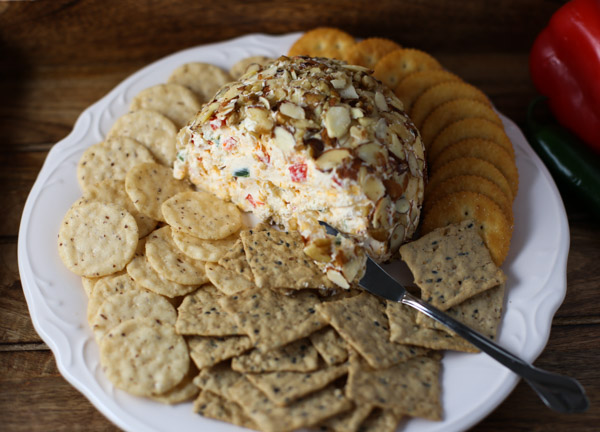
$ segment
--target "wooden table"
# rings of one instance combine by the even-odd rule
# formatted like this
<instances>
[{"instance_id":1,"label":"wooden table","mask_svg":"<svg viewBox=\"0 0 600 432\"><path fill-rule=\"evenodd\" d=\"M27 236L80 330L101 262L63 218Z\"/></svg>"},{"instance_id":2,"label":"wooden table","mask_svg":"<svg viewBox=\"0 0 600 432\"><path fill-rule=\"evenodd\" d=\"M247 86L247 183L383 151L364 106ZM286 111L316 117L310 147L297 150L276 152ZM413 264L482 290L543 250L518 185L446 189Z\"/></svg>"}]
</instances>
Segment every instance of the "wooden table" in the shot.
<instances>
[{"instance_id":1,"label":"wooden table","mask_svg":"<svg viewBox=\"0 0 600 432\"><path fill-rule=\"evenodd\" d=\"M21 213L28 194L50 148L70 132L78 115L130 74L154 60L181 49L256 32L279 34L325 25L340 27L358 37L378 36L394 39L399 43L431 52L448 68L487 93L499 110L522 126L527 105L536 94L528 75L527 54L535 36L562 2L535 0L462 1L438 0L417 0L401 2L390 0L356 2L351 0L324 1L318 6L307 0L253 1L209 1L157 0L97 1L49 0L45 1L0 1L0 265L0 429L6 431L47 431L70 430L105 431L117 429L58 373L53 355L33 329L21 286L17 264L17 238ZM565 301L554 317L550 341L535 365L576 377L586 388L593 406L586 414L560 415L547 410L529 388L523 383L473 431L556 430L592 431L600 429L600 342L600 312L598 294L600 287L600 223L585 212L584 203L566 201L571 234L571 248L568 263L568 291Z\"/></svg>"}]
</instances>

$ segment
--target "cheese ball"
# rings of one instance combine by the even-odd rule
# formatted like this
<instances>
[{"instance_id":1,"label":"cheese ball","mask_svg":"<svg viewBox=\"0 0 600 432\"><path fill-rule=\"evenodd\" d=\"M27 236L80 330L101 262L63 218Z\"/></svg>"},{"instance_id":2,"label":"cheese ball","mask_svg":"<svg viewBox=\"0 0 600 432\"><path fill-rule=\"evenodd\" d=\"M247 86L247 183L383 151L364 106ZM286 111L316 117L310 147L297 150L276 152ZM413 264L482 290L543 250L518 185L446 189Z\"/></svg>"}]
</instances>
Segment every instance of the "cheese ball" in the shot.
<instances>
[{"instance_id":1,"label":"cheese ball","mask_svg":"<svg viewBox=\"0 0 600 432\"><path fill-rule=\"evenodd\" d=\"M235 204L263 220L270 220L290 230L298 230L308 242L324 235L317 221L323 221L355 240L370 256L379 261L389 260L403 242L412 236L417 226L423 197L425 168L424 147L418 131L404 111L401 102L391 90L372 77L368 69L331 59L283 56L269 64L254 67L237 81L225 85L179 133L174 171L177 178L188 178L199 187Z\"/></svg>"}]
</instances>

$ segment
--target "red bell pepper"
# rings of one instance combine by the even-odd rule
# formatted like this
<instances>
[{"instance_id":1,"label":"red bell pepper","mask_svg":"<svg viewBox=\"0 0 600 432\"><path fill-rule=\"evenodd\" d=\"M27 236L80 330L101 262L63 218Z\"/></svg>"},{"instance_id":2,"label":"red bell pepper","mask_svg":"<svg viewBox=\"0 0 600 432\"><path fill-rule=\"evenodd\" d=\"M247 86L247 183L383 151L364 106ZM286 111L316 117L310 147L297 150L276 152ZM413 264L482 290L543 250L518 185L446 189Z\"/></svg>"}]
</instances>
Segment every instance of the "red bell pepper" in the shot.
<instances>
[{"instance_id":1,"label":"red bell pepper","mask_svg":"<svg viewBox=\"0 0 600 432\"><path fill-rule=\"evenodd\" d=\"M548 25L539 35L535 41L530 54L530 71L533 82L539 92L548 97L548 103L552 112L558 121L577 135L590 146L600 153L600 0L572 0L560 8L552 17Z\"/></svg>"}]
</instances>

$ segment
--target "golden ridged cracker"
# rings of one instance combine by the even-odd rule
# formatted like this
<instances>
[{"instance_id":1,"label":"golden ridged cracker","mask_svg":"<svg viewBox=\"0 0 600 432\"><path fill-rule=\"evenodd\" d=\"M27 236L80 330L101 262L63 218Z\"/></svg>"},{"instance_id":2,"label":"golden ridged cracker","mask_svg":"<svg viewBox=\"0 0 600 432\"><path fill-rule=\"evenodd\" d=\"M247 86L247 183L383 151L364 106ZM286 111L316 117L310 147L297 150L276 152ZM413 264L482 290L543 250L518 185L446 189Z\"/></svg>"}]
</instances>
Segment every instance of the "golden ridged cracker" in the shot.
<instances>
[{"instance_id":1,"label":"golden ridged cracker","mask_svg":"<svg viewBox=\"0 0 600 432\"><path fill-rule=\"evenodd\" d=\"M389 53L402 48L399 44L389 39L373 37L365 39L353 45L349 46L344 56L344 60L349 64L353 64L362 66L373 69L379 60Z\"/></svg>"},{"instance_id":2,"label":"golden ridged cracker","mask_svg":"<svg viewBox=\"0 0 600 432\"><path fill-rule=\"evenodd\" d=\"M115 386L135 395L142 396L150 396L163 393L175 387L187 374L189 366L189 358L186 344L183 338L176 334L172 325L158 325L152 320L139 318L122 322L105 336L100 343L100 361L104 372L108 378Z\"/></svg>"},{"instance_id":3,"label":"golden ridged cracker","mask_svg":"<svg viewBox=\"0 0 600 432\"><path fill-rule=\"evenodd\" d=\"M252 348L252 342L248 336L202 337L204 336L191 336L187 338L188 346L192 360L199 369L207 368L228 359L238 356Z\"/></svg>"},{"instance_id":4,"label":"golden ridged cracker","mask_svg":"<svg viewBox=\"0 0 600 432\"><path fill-rule=\"evenodd\" d=\"M496 112L488 105L472 99L456 99L444 103L435 108L427 117L424 121L420 130L422 140L426 148L429 149L429 145L444 128L456 121L468 118L484 118L502 127L502 121Z\"/></svg>"},{"instance_id":5,"label":"golden ridged cracker","mask_svg":"<svg viewBox=\"0 0 600 432\"><path fill-rule=\"evenodd\" d=\"M405 76L394 89L394 93L403 103L405 112L409 112L414 102L422 93L435 84L452 81L460 81L460 78L450 72L443 69L432 69L428 70L417 71Z\"/></svg>"},{"instance_id":6,"label":"golden ridged cracker","mask_svg":"<svg viewBox=\"0 0 600 432\"><path fill-rule=\"evenodd\" d=\"M111 204L95 202L76 204L71 207L63 218L58 235L58 249L60 258L68 269L79 276L98 277L114 273L123 269L133 256L138 242L138 229L134 217L121 207Z\"/></svg>"},{"instance_id":7,"label":"golden ridged cracker","mask_svg":"<svg viewBox=\"0 0 600 432\"><path fill-rule=\"evenodd\" d=\"M118 118L109 131L107 137L110 138L118 136L128 137L138 141L150 150L155 159L164 165L171 166L175 159L176 153L175 143L178 130L175 124L166 117L158 112L144 109L128 113Z\"/></svg>"},{"instance_id":8,"label":"golden ridged cracker","mask_svg":"<svg viewBox=\"0 0 600 432\"><path fill-rule=\"evenodd\" d=\"M239 239L239 233L235 233L225 238L216 240L210 240L202 239L192 236L181 231L172 230L173 240L180 250L192 258L215 263L228 252Z\"/></svg>"},{"instance_id":9,"label":"golden ridged cracker","mask_svg":"<svg viewBox=\"0 0 600 432\"><path fill-rule=\"evenodd\" d=\"M436 69L441 69L440 63L430 55L420 50L404 48L390 52L378 61L374 68L373 76L392 89L396 87L403 78L411 73L418 71Z\"/></svg>"},{"instance_id":10,"label":"golden ridged cracker","mask_svg":"<svg viewBox=\"0 0 600 432\"><path fill-rule=\"evenodd\" d=\"M243 76L251 65L263 66L270 62L275 60L269 57L258 55L260 56L253 56L244 58L238 61L229 69L229 73L232 78L236 80Z\"/></svg>"},{"instance_id":11,"label":"golden ridged cracker","mask_svg":"<svg viewBox=\"0 0 600 432\"><path fill-rule=\"evenodd\" d=\"M180 297L194 291L198 285L185 285L176 283L165 278L154 270L146 258L145 254L142 255L134 257L131 262L127 265L127 272L130 277L134 279L137 284L146 289L160 295L170 298Z\"/></svg>"},{"instance_id":12,"label":"golden ridged cracker","mask_svg":"<svg viewBox=\"0 0 600 432\"><path fill-rule=\"evenodd\" d=\"M139 163L150 162L154 162L155 160L150 151L142 144L128 137L116 136L99 143L92 145L84 152L79 161L77 167L77 178L82 189L85 191L91 186L103 180L110 179L116 180L120 179L124 179L128 170Z\"/></svg>"},{"instance_id":13,"label":"golden ridged cracker","mask_svg":"<svg viewBox=\"0 0 600 432\"><path fill-rule=\"evenodd\" d=\"M493 141L504 148L511 156L514 160L514 149L512 143L505 132L503 126L485 119L486 118L466 118L451 123L442 130L428 146L428 160L432 161L447 147L459 141L469 138L478 138Z\"/></svg>"},{"instance_id":14,"label":"golden ridged cracker","mask_svg":"<svg viewBox=\"0 0 600 432\"><path fill-rule=\"evenodd\" d=\"M456 99L469 99L478 101L491 106L488 98L481 90L471 85L461 81L449 81L433 85L421 94L414 102L409 114L411 119L417 128L421 128L425 119L435 108L444 103Z\"/></svg>"},{"instance_id":15,"label":"golden ridged cracker","mask_svg":"<svg viewBox=\"0 0 600 432\"><path fill-rule=\"evenodd\" d=\"M338 59L342 60L349 47L355 44L355 40L353 36L339 29L326 27L320 27L307 32L296 41L289 50L288 56L293 56L304 55L312 57L325 57Z\"/></svg>"},{"instance_id":16,"label":"golden ridged cracker","mask_svg":"<svg viewBox=\"0 0 600 432\"><path fill-rule=\"evenodd\" d=\"M191 186L187 181L177 180L173 177L171 168L155 163L143 163L135 166L128 172L125 181L125 186L127 194L138 211L156 220L165 221L161 208L162 204L167 200L178 193L190 190Z\"/></svg>"},{"instance_id":17,"label":"golden ridged cracker","mask_svg":"<svg viewBox=\"0 0 600 432\"><path fill-rule=\"evenodd\" d=\"M425 199L428 200L428 190L432 190L436 188L439 183L456 176L463 175L473 175L483 177L491 181L498 186L511 202L514 198L512 194L512 190L508 181L501 171L488 161L473 157L459 157L448 162L438 168L431 176L425 191Z\"/></svg>"},{"instance_id":18,"label":"golden ridged cracker","mask_svg":"<svg viewBox=\"0 0 600 432\"><path fill-rule=\"evenodd\" d=\"M162 114L173 122L178 129L185 126L188 122L200 110L201 105L196 95L188 88L182 85L173 83L168 83L164 84L160 84L147 88L136 94L130 104L130 111L145 110L149 110L158 112Z\"/></svg>"},{"instance_id":19,"label":"golden ridged cracker","mask_svg":"<svg viewBox=\"0 0 600 432\"><path fill-rule=\"evenodd\" d=\"M490 199L478 193L465 191L449 194L444 199L436 202L425 216L422 225L423 235L435 229L470 219L475 219L479 231L490 253L495 264L499 266L503 263L508 253L512 232L512 226L498 206Z\"/></svg>"},{"instance_id":20,"label":"golden ridged cracker","mask_svg":"<svg viewBox=\"0 0 600 432\"><path fill-rule=\"evenodd\" d=\"M249 418L239 404L216 394L206 390L202 390L193 404L193 412L208 418L230 423L242 427L258 431L258 427L251 418Z\"/></svg>"},{"instance_id":21,"label":"golden ridged cracker","mask_svg":"<svg viewBox=\"0 0 600 432\"><path fill-rule=\"evenodd\" d=\"M181 252L173 242L171 234L171 229L168 225L155 231L149 235L146 244L146 256L150 264L155 271L165 278L174 282L184 285L200 285L208 282L205 272L205 262L192 259Z\"/></svg>"},{"instance_id":22,"label":"golden ridged cracker","mask_svg":"<svg viewBox=\"0 0 600 432\"><path fill-rule=\"evenodd\" d=\"M266 352L262 352L256 349L232 359L231 364L232 369L240 372L249 373L263 373L277 371L299 371L306 372L316 370L319 364L318 353L308 339L300 339L278 348Z\"/></svg>"},{"instance_id":23,"label":"golden ridged cracker","mask_svg":"<svg viewBox=\"0 0 600 432\"><path fill-rule=\"evenodd\" d=\"M215 65L206 63L196 62L190 62L177 67L171 74L168 79L168 83L180 84L188 88L194 92L198 98L198 101L202 104L212 99L220 88L227 83L233 80L231 76L226 71Z\"/></svg>"},{"instance_id":24,"label":"golden ridged cracker","mask_svg":"<svg viewBox=\"0 0 600 432\"><path fill-rule=\"evenodd\" d=\"M242 225L241 212L235 204L221 200L211 193L200 191L185 191L175 195L163 202L161 210L165 220L174 230L180 231L198 238L213 240L223 239L239 231Z\"/></svg>"},{"instance_id":25,"label":"golden ridged cracker","mask_svg":"<svg viewBox=\"0 0 600 432\"><path fill-rule=\"evenodd\" d=\"M431 172L435 172L440 167L446 163L461 157L473 157L484 160L491 163L502 173L509 183L513 198L516 197L518 190L519 176L515 161L509 153L501 146L492 141L479 138L468 138L459 141L445 148L436 158L431 161Z\"/></svg>"}]
</instances>

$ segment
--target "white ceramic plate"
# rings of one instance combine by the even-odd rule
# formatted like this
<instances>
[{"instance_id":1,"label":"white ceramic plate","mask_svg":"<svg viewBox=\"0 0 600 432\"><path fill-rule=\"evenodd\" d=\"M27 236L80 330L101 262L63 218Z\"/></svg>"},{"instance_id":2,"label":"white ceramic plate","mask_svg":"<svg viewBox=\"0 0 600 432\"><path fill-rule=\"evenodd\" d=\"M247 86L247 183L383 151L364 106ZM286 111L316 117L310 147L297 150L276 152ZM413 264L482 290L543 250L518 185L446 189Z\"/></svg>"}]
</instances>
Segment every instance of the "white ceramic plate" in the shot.
<instances>
[{"instance_id":1,"label":"white ceramic plate","mask_svg":"<svg viewBox=\"0 0 600 432\"><path fill-rule=\"evenodd\" d=\"M25 205L19 233L18 257L21 279L34 327L54 353L59 370L68 381L81 392L108 418L123 429L136 432L176 430L180 432L206 430L221 432L242 430L234 426L206 419L192 413L191 403L169 406L134 397L114 388L101 373L98 349L86 320L86 297L79 278L68 271L58 257L56 240L60 223L68 208L81 195L76 178L76 164L85 149L103 138L115 120L125 113L132 97L144 88L166 81L171 71L181 64L192 61L212 63L227 69L239 59L253 55L278 56L286 51L300 34L280 36L251 35L225 42L190 49L171 55L144 68L128 78L102 99L84 111L70 134L52 148ZM560 196L549 174L514 123L502 116L507 133L514 144L520 176L520 189L514 204L515 228L509 256L503 267L508 277L505 310L499 338L500 345L531 362L541 353L548 339L552 318L564 297L566 289L566 263L569 245L568 223ZM415 419L407 422L402 429L411 432L456 431L466 429L478 422L502 402L519 381L516 376L483 354L447 353L443 361L443 393L444 421L438 423Z\"/></svg>"}]
</instances>

